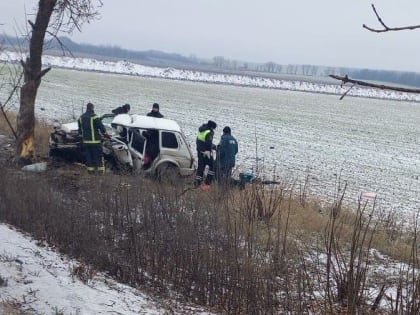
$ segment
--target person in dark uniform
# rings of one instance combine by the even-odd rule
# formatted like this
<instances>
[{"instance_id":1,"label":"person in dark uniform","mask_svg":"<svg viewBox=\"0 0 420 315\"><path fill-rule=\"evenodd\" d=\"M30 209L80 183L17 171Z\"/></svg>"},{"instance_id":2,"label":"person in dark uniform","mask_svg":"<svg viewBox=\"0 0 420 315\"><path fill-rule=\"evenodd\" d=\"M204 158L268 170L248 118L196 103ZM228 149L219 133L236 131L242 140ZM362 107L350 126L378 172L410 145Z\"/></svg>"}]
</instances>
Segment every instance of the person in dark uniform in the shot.
<instances>
[{"instance_id":1,"label":"person in dark uniform","mask_svg":"<svg viewBox=\"0 0 420 315\"><path fill-rule=\"evenodd\" d=\"M217 153L217 165L216 169L217 177L218 182L225 184L229 184L231 179L232 170L235 165L236 157L237 152L238 154L238 143L236 139L231 135L231 128L227 125L223 130L223 134L219 143Z\"/></svg>"},{"instance_id":2,"label":"person in dark uniform","mask_svg":"<svg viewBox=\"0 0 420 315\"><path fill-rule=\"evenodd\" d=\"M154 103L152 107L152 109L148 114L147 112L147 116L158 118L162 118L164 117L160 112L159 105L158 103Z\"/></svg>"},{"instance_id":3,"label":"person in dark uniform","mask_svg":"<svg viewBox=\"0 0 420 315\"><path fill-rule=\"evenodd\" d=\"M129 104L125 104L122 106L118 107L113 110L112 109L112 113L117 115L120 114L128 114L128 113L130 110L130 106Z\"/></svg>"},{"instance_id":4,"label":"person in dark uniform","mask_svg":"<svg viewBox=\"0 0 420 315\"><path fill-rule=\"evenodd\" d=\"M209 167L203 188L204 189L208 189L213 180L214 175L215 175L213 167L213 158L212 151L216 148L213 142L214 131L217 127L217 124L213 121L209 120L207 124L203 124L199 129L196 141L198 163L198 167L196 173L194 184L197 187L202 184L204 171L206 166Z\"/></svg>"},{"instance_id":5,"label":"person in dark uniform","mask_svg":"<svg viewBox=\"0 0 420 315\"><path fill-rule=\"evenodd\" d=\"M100 117L94 113L94 106L92 103L88 103L86 107L86 111L78 120L79 133L82 137L82 149L84 154L85 160L86 165L89 172L93 172L97 171L103 173L105 172L104 160L103 158L102 145L101 141L102 139L101 135L110 138L110 137L107 133L105 128L101 121Z\"/></svg>"}]
</instances>

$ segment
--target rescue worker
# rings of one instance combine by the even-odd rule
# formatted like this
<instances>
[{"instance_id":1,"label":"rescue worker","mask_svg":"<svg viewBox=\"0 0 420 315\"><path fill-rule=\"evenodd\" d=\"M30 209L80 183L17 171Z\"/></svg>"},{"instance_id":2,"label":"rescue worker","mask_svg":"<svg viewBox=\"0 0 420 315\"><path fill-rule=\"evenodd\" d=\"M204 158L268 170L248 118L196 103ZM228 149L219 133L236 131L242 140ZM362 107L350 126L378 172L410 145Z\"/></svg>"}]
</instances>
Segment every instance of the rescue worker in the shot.
<instances>
[{"instance_id":1,"label":"rescue worker","mask_svg":"<svg viewBox=\"0 0 420 315\"><path fill-rule=\"evenodd\" d=\"M154 103L152 107L152 109L148 114L147 112L147 116L158 118L162 118L164 117L160 112L159 105L158 103Z\"/></svg>"},{"instance_id":2,"label":"rescue worker","mask_svg":"<svg viewBox=\"0 0 420 315\"><path fill-rule=\"evenodd\" d=\"M103 173L105 172L105 169L103 156L101 138L101 134L109 139L110 137L107 133L105 128L101 121L100 117L94 113L94 106L92 103L88 103L86 107L86 112L80 117L78 121L79 133L82 137L82 148L84 155L87 168L90 173L95 171Z\"/></svg>"},{"instance_id":3,"label":"rescue worker","mask_svg":"<svg viewBox=\"0 0 420 315\"><path fill-rule=\"evenodd\" d=\"M225 184L229 184L231 179L232 170L235 165L236 155L238 152L238 143L236 139L231 135L231 128L227 125L223 130L223 134L219 143L217 153L217 179L220 183Z\"/></svg>"},{"instance_id":4,"label":"rescue worker","mask_svg":"<svg viewBox=\"0 0 420 315\"><path fill-rule=\"evenodd\" d=\"M128 114L128 113L130 110L130 106L129 104L125 104L122 106L118 107L113 110L112 109L112 113L117 115L120 114Z\"/></svg>"},{"instance_id":5,"label":"rescue worker","mask_svg":"<svg viewBox=\"0 0 420 315\"><path fill-rule=\"evenodd\" d=\"M214 131L217 127L217 124L213 121L209 120L207 124L203 124L199 129L196 141L198 163L198 167L197 169L194 183L195 187L199 187L206 191L210 186L208 186L212 183L214 175L215 175L213 166L214 162L212 152L216 148L213 142ZM208 166L208 170L207 175L205 181L205 185L199 186L202 184L204 171L206 166Z\"/></svg>"}]
</instances>

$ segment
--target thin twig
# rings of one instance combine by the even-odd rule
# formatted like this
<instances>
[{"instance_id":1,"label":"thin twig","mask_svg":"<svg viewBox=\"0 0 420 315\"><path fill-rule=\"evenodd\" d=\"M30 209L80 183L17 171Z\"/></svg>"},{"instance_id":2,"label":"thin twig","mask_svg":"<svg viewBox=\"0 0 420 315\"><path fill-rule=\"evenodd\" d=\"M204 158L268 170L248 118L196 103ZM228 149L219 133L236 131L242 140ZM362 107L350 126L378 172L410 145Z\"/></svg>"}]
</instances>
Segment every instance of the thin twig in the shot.
<instances>
[{"instance_id":1,"label":"thin twig","mask_svg":"<svg viewBox=\"0 0 420 315\"><path fill-rule=\"evenodd\" d=\"M383 27L383 29L377 29L370 27L365 24L361 25L364 26L362 27L372 32L380 33L384 32L397 31L408 30L412 30L419 29L420 27L420 25L414 25L402 27L390 27L385 24L380 16L377 11L374 5L372 3L372 8L376 16L376 17L379 22Z\"/></svg>"},{"instance_id":2,"label":"thin twig","mask_svg":"<svg viewBox=\"0 0 420 315\"><path fill-rule=\"evenodd\" d=\"M8 97L4 103L5 104L0 105L3 108L7 105L12 98L16 91L20 86L20 82L21 82L23 76L23 72L21 72L17 82L15 83L13 88L11 92L10 92Z\"/></svg>"},{"instance_id":3,"label":"thin twig","mask_svg":"<svg viewBox=\"0 0 420 315\"><path fill-rule=\"evenodd\" d=\"M354 83L348 90L344 93L343 94L340 98L341 101L350 91L355 85Z\"/></svg>"},{"instance_id":4,"label":"thin twig","mask_svg":"<svg viewBox=\"0 0 420 315\"><path fill-rule=\"evenodd\" d=\"M6 123L7 123L15 138L16 141L17 139L17 134L12 125L7 115L7 114L4 109L4 105L1 104L1 101L0 103L0 109L6 121Z\"/></svg>"}]
</instances>

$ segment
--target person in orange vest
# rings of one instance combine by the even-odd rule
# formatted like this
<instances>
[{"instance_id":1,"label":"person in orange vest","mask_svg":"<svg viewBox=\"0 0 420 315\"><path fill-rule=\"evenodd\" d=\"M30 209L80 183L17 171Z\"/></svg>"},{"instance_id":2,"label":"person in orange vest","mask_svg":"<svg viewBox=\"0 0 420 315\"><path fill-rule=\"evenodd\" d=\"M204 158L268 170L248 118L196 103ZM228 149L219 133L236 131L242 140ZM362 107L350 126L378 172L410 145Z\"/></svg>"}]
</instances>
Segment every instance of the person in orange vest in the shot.
<instances>
[{"instance_id":1,"label":"person in orange vest","mask_svg":"<svg viewBox=\"0 0 420 315\"><path fill-rule=\"evenodd\" d=\"M86 105L86 111L78 120L79 133L82 138L82 149L84 154L85 160L86 165L89 172L92 173L96 171L101 173L105 173L105 168L102 149L102 136L110 138L99 116L94 113L94 106L91 102Z\"/></svg>"},{"instance_id":2,"label":"person in orange vest","mask_svg":"<svg viewBox=\"0 0 420 315\"><path fill-rule=\"evenodd\" d=\"M217 127L217 125L214 121L210 120L206 123L208 124L203 124L199 129L196 141L198 165L195 177L194 184L195 187L200 187L201 183L202 185L204 171L206 166L208 166L208 170L204 185L201 186L202 190L207 190L212 182L215 174L213 165L214 163L212 151L216 148L213 143L214 131Z\"/></svg>"}]
</instances>

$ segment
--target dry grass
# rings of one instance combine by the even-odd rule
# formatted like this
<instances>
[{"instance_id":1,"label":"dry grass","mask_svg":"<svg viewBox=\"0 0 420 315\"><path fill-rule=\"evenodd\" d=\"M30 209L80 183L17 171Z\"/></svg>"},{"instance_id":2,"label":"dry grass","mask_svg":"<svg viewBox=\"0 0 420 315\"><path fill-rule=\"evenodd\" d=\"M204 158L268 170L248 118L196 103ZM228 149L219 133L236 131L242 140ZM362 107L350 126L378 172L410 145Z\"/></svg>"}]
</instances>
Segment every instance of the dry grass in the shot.
<instances>
[{"instance_id":1,"label":"dry grass","mask_svg":"<svg viewBox=\"0 0 420 315\"><path fill-rule=\"evenodd\" d=\"M48 122L42 121L38 121L37 119L35 127L35 137L37 145L37 155L43 157L48 156L49 148L49 136L52 131L52 126L47 123Z\"/></svg>"},{"instance_id":2,"label":"dry grass","mask_svg":"<svg viewBox=\"0 0 420 315\"><path fill-rule=\"evenodd\" d=\"M17 303L0 302L0 314L11 315L25 315L29 314L29 313L21 311L20 308L21 308L20 305L16 304Z\"/></svg>"},{"instance_id":3,"label":"dry grass","mask_svg":"<svg viewBox=\"0 0 420 315\"><path fill-rule=\"evenodd\" d=\"M291 197L282 195L283 201L278 205L278 209L271 209L274 212L271 218L273 224L279 219L278 215L282 215L289 212L289 231L297 238L304 241L309 241L315 237L323 234L328 220L329 209L323 208L318 200L306 200L303 204L300 196ZM404 261L410 257L411 245L411 239L409 234L401 232L400 228L393 225L389 226L382 224L379 227L373 238L372 243L373 247L393 258ZM258 198L264 202L261 206L265 209L270 209L270 203L279 198L278 194L285 193L281 190L270 191L266 190L260 190L256 193L249 190L239 192L235 192L231 199L232 207L241 209L246 208L252 204L244 205L244 201L250 202L247 198ZM44 157L48 156L48 138L53 127L44 121L36 121L35 134L37 146L37 156ZM340 218L339 224L342 226L341 235L341 239L345 242L349 241L353 230L353 225L355 218L355 209L343 209L343 214ZM0 133L10 136L14 136L13 135L3 115L0 115ZM8 111L7 114L9 121L13 123L13 127L16 128L16 113ZM268 236L261 235L263 238Z\"/></svg>"},{"instance_id":4,"label":"dry grass","mask_svg":"<svg viewBox=\"0 0 420 315\"><path fill-rule=\"evenodd\" d=\"M9 127L3 114L0 113L0 133L9 136L13 136L13 134ZM16 115L15 113L10 111L7 111L5 112L14 129L16 129Z\"/></svg>"},{"instance_id":5,"label":"dry grass","mask_svg":"<svg viewBox=\"0 0 420 315\"><path fill-rule=\"evenodd\" d=\"M270 220L272 226L276 225L280 216L284 217L289 212L288 230L295 238L306 243L311 243L314 239L318 239L324 235L329 219L329 214L332 206L321 206L321 202L316 199L307 200L302 204L300 196L295 196L291 198L288 196L283 196L283 200L274 213ZM394 225L388 225L386 220L378 217L379 222L372 240L372 247L398 261L407 261L411 255L412 247L412 239L411 235L408 231L404 232L402 228ZM340 226L340 239L343 244L350 243L356 218L356 208L343 207L342 214L337 222ZM241 192L234 192L234 208L244 208L240 205L248 198L256 198L251 188ZM268 204L279 196L270 196L273 192L265 190L263 198L265 204L264 208L271 208ZM266 229L262 228L260 231L262 240L271 236L266 234ZM282 194L282 190L275 190L274 194ZM282 227L284 230L284 221Z\"/></svg>"},{"instance_id":6,"label":"dry grass","mask_svg":"<svg viewBox=\"0 0 420 315\"><path fill-rule=\"evenodd\" d=\"M49 149L48 144L49 135L52 130L52 126L47 123L43 121L36 120L35 125L35 136L37 147L36 146L37 152L37 156L42 157L48 156ZM8 136L13 137L13 133L8 124L3 114L0 113L0 133ZM9 121L12 125L15 131L16 129L16 117L17 117L16 113L11 111L7 111L6 114Z\"/></svg>"},{"instance_id":7,"label":"dry grass","mask_svg":"<svg viewBox=\"0 0 420 315\"><path fill-rule=\"evenodd\" d=\"M88 176L80 170L49 170L43 175L24 174L5 169L0 184L4 188L0 195L0 218L52 243L65 252L86 262L97 270L106 270L121 280L136 285L150 283L162 290L169 283L191 301L219 308L230 314L255 314L272 313L281 309L302 313L304 309L315 308L317 303L311 296L310 286L314 285L313 272L324 275L321 264L308 267L306 259L311 251L323 252L329 232L334 232L334 244L339 252L347 252L353 242L362 254L368 246L399 260L408 260L412 246L410 234L401 232L391 216L386 219L379 217L377 224L364 225L374 235L371 243L354 242L355 231L366 231L356 225L360 219L356 209L340 208L340 215L336 216L335 229L331 229L331 215L336 209L333 204L324 206L317 200L307 200L300 195L296 196L289 186L270 188L258 183L247 186L245 190L229 190L216 186L208 192L185 191L184 182L179 182L175 185L162 185L140 177L109 174L102 176ZM50 128L47 124L37 122L36 133L37 143L47 145ZM353 269L353 273L363 273L362 269ZM20 191L32 191L22 196ZM337 259L347 259L344 255Z\"/></svg>"},{"instance_id":8,"label":"dry grass","mask_svg":"<svg viewBox=\"0 0 420 315\"><path fill-rule=\"evenodd\" d=\"M286 212L290 212L289 221L289 229L293 235L302 240L309 241L313 236L322 235L329 218L328 217L329 210L322 207L317 199L307 200L303 204L299 195L290 199L289 196L283 196L283 201L274 212L272 218L273 222L279 220L278 215ZM396 259L405 260L410 256L411 246L411 239L409 234L401 232L400 227L381 225L375 234L372 243L374 248ZM280 197L274 194L284 193L284 191L278 190L273 191L261 190L256 194L248 189L241 192L237 192L231 198L233 207L243 208L245 206L240 204L248 197L254 198L257 196L266 203L263 208L268 209L273 206L268 205ZM53 126L43 121L36 121L35 134L37 146L37 152L38 156L43 157L48 156L48 138ZM339 223L342 227L342 240L345 242L350 240L351 235L355 218L355 209L346 209L343 210L344 215L340 217ZM7 124L3 115L0 115L0 133L13 136L12 132ZM8 111L7 113L9 121L13 123L13 127L16 128L16 113Z\"/></svg>"},{"instance_id":9,"label":"dry grass","mask_svg":"<svg viewBox=\"0 0 420 315\"><path fill-rule=\"evenodd\" d=\"M302 201L300 197L295 198L288 190L270 190L263 186L251 185L244 190L219 190L217 186L206 193L192 190L185 193L181 183L169 186L160 184L140 177L109 174L102 176L88 176L74 169L66 173L50 170L45 175L5 171L0 183L5 188L0 194L0 218L18 226L39 238L55 244L59 249L93 266L92 270L106 270L120 280L136 285L151 285L163 292L169 282L176 291L181 293L189 300L200 304L218 308L232 314L267 314L282 310L301 312L308 307L314 309L319 304L311 295L310 286L316 283L316 274L325 277L321 264L307 265L308 253L315 251L322 253L326 230L330 220L328 208L321 207L317 201ZM341 250L347 251L346 243L351 243L356 221L354 212L343 208L337 222ZM388 247L386 229L371 247ZM74 270L75 275L84 274L82 270ZM33 193L21 195L22 190Z\"/></svg>"}]
</instances>

